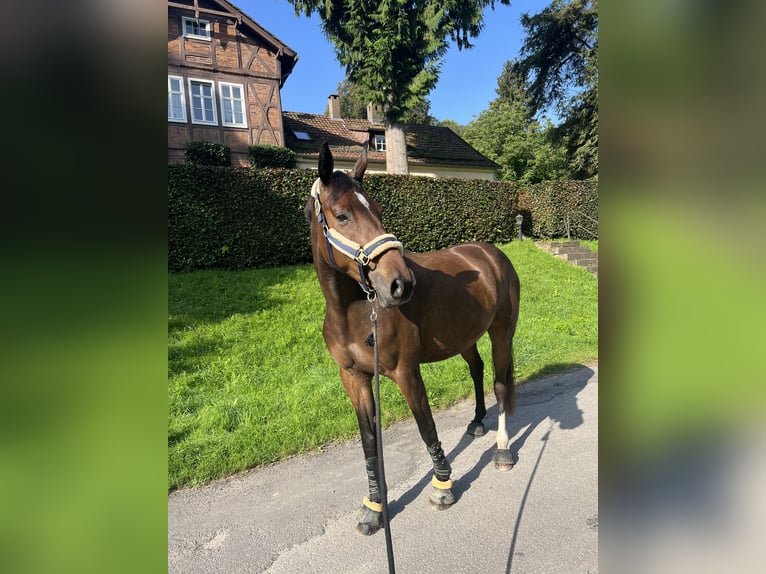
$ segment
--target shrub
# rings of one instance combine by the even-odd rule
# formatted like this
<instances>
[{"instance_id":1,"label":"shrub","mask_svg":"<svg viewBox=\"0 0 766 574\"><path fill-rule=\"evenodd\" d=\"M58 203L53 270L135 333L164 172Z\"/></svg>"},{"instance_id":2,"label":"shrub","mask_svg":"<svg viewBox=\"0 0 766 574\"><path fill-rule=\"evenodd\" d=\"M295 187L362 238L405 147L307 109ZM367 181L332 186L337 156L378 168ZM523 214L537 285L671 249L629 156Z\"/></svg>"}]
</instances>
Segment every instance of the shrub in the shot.
<instances>
[{"instance_id":1,"label":"shrub","mask_svg":"<svg viewBox=\"0 0 766 574\"><path fill-rule=\"evenodd\" d=\"M213 142L197 141L187 143L185 147L185 158L188 163L193 165L208 166L221 166L223 167L231 165L230 154L230 147Z\"/></svg>"},{"instance_id":2,"label":"shrub","mask_svg":"<svg viewBox=\"0 0 766 574\"><path fill-rule=\"evenodd\" d=\"M317 175L316 170L230 168L187 165L170 165L168 181L168 267L174 271L207 268L235 269L287 265L311 261L309 230L302 211ZM515 217L520 210L525 214L525 235L560 237L564 234L563 218L567 209L575 208L597 218L597 182L546 182L520 190L513 182L445 178L441 179L413 176L369 174L364 177L364 189L383 207L383 223L388 232L395 234L408 249L420 253L468 241L507 242L517 236Z\"/></svg>"},{"instance_id":3,"label":"shrub","mask_svg":"<svg viewBox=\"0 0 766 574\"><path fill-rule=\"evenodd\" d=\"M296 167L296 154L292 150L282 147L266 145L254 145L248 147L248 154L252 168L286 168L290 169Z\"/></svg>"},{"instance_id":4,"label":"shrub","mask_svg":"<svg viewBox=\"0 0 766 574\"><path fill-rule=\"evenodd\" d=\"M309 229L303 214L303 208L316 176L316 170L248 169L174 165L169 167L168 214L168 265L171 270L186 270L202 268L242 268L284 265L311 261ZM382 205L384 225L412 251L427 251L473 240L500 242L512 240L514 234L513 218L517 210L516 187L508 182L455 179L436 179L412 176L366 175L365 190Z\"/></svg>"},{"instance_id":5,"label":"shrub","mask_svg":"<svg viewBox=\"0 0 766 574\"><path fill-rule=\"evenodd\" d=\"M303 213L305 201L316 175L309 170L253 170L245 168L224 168L178 165L169 166L168 209L168 267L173 271L206 268L231 269L278 266L310 261L311 255L308 228Z\"/></svg>"},{"instance_id":6,"label":"shrub","mask_svg":"<svg viewBox=\"0 0 766 574\"><path fill-rule=\"evenodd\" d=\"M598 236L598 215L598 180L546 181L523 188L519 194L519 209L524 216L523 231L527 236L554 238L566 236L565 217L569 214L571 223L570 228L572 239L590 239Z\"/></svg>"},{"instance_id":7,"label":"shrub","mask_svg":"<svg viewBox=\"0 0 766 574\"><path fill-rule=\"evenodd\" d=\"M364 188L383 207L383 222L388 231L395 234L408 249L419 252L430 251L469 241L503 242L510 241L514 235L514 217L518 209L517 191L514 183L473 179L443 178L438 179L414 176L371 174L364 177Z\"/></svg>"}]
</instances>

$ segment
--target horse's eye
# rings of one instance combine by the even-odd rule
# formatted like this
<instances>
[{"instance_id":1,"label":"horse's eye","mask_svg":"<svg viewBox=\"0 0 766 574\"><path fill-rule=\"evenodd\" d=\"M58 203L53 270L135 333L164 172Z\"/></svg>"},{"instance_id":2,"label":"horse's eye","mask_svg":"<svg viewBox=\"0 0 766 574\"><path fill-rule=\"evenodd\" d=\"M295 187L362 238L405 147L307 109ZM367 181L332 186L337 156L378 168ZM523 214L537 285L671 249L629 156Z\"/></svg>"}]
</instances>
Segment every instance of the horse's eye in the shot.
<instances>
[{"instance_id":1,"label":"horse's eye","mask_svg":"<svg viewBox=\"0 0 766 574\"><path fill-rule=\"evenodd\" d=\"M350 220L349 216L345 213L344 212L340 212L335 215L336 219L339 223L346 223Z\"/></svg>"}]
</instances>

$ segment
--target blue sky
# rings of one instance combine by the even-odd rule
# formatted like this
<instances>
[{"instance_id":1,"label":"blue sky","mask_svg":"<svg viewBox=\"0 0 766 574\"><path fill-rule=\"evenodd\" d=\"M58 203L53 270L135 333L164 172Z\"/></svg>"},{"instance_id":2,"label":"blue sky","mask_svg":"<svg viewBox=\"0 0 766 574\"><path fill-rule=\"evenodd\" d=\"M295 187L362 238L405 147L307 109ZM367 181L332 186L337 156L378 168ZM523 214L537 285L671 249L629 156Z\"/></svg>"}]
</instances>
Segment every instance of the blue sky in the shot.
<instances>
[{"instance_id":1,"label":"blue sky","mask_svg":"<svg viewBox=\"0 0 766 574\"><path fill-rule=\"evenodd\" d=\"M431 103L431 115L439 120L450 119L465 125L480 114L496 96L497 79L506 61L517 56L523 40L523 31L518 20L523 13L537 13L549 4L550 0L520 0L509 6L497 4L494 10L488 9L485 15L485 28L475 41L473 49L460 51L453 45L444 59L439 82L428 98ZM286 0L234 0L233 4L237 6L262 26L298 53L299 59L281 92L283 110L320 114L324 113L328 95L335 93L338 83L344 79L344 71L335 58L333 46L322 34L318 18L295 17L292 5Z\"/></svg>"}]
</instances>

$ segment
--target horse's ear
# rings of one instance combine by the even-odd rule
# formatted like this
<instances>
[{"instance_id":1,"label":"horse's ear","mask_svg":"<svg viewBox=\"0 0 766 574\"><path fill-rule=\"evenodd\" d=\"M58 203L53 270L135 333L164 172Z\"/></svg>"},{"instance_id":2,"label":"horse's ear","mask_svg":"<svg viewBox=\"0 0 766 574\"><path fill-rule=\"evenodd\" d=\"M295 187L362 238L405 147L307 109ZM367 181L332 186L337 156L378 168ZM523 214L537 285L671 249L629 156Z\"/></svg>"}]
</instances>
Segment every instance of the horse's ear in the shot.
<instances>
[{"instance_id":1,"label":"horse's ear","mask_svg":"<svg viewBox=\"0 0 766 574\"><path fill-rule=\"evenodd\" d=\"M328 143L324 140L320 148L318 166L319 175L320 179L325 186L329 185L333 173L334 165L333 158Z\"/></svg>"},{"instance_id":2,"label":"horse's ear","mask_svg":"<svg viewBox=\"0 0 766 574\"><path fill-rule=\"evenodd\" d=\"M361 183L363 176L367 166L367 153L368 145L366 142L362 150L361 154L359 158L355 164L352 170L351 176L359 182Z\"/></svg>"}]
</instances>

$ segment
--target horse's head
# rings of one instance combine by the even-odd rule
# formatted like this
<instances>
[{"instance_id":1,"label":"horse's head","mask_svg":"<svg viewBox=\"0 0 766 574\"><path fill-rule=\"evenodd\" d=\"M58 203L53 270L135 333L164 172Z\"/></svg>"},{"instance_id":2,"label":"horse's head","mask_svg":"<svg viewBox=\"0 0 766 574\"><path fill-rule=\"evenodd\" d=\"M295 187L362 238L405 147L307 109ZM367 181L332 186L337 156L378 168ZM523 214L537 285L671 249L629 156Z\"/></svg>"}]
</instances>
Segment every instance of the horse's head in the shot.
<instances>
[{"instance_id":1,"label":"horse's head","mask_svg":"<svg viewBox=\"0 0 766 574\"><path fill-rule=\"evenodd\" d=\"M319 156L319 177L313 187L306 211L313 220L312 229L313 237L319 256L329 265L355 279L370 297L374 291L383 307L397 306L407 302L413 294L414 277L404 261L402 244L392 235L386 233L381 222L381 207L363 191L361 183L367 164L367 154L365 148L350 174L333 170L333 159L328 145L323 143Z\"/></svg>"}]
</instances>

